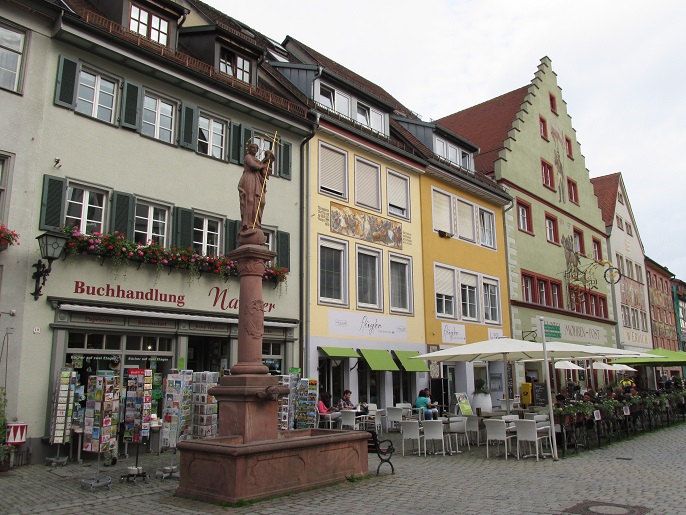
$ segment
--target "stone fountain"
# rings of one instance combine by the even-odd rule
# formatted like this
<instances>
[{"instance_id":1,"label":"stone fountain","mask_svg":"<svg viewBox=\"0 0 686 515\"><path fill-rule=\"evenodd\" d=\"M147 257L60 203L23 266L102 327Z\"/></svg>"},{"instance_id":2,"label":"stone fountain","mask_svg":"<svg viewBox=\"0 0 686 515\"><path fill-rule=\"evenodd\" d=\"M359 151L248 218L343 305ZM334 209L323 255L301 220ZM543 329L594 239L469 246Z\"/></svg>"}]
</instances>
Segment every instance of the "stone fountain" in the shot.
<instances>
[{"instance_id":1,"label":"stone fountain","mask_svg":"<svg viewBox=\"0 0 686 515\"><path fill-rule=\"evenodd\" d=\"M213 502L234 502L293 492L345 480L349 476L360 477L368 474L367 432L314 429L278 431L277 396L289 393L289 388L278 385L278 379L270 375L261 358L264 317L262 293L262 279L267 262L277 256L262 245L266 239L260 227L254 223L251 230L245 223L238 239L241 245L226 256L237 262L240 278L237 362L210 392L218 400L218 438L178 442L180 457L180 484L176 491L177 496ZM241 194L241 212L244 219L261 218L260 202L250 210ZM249 151L239 189L250 169Z\"/></svg>"}]
</instances>

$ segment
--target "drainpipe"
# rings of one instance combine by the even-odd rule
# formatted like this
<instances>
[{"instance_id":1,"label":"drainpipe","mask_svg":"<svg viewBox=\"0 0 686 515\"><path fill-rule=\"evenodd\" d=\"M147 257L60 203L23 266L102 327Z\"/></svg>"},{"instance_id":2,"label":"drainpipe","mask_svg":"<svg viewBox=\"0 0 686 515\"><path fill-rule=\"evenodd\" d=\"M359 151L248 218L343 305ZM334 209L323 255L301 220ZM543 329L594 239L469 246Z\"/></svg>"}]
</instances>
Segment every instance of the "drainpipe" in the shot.
<instances>
[{"instance_id":1,"label":"drainpipe","mask_svg":"<svg viewBox=\"0 0 686 515\"><path fill-rule=\"evenodd\" d=\"M510 288L510 271L509 248L507 240L508 236L506 217L506 213L514 207L516 201L512 200L509 205L503 209L503 224L505 239L506 275L508 294L508 300L507 304L510 320L511 335L514 339L514 320L512 310ZM503 363L503 374L505 377L504 383L504 388L506 392L506 399L508 399L509 392L509 387L508 366L506 360ZM512 370L513 398L517 393L517 372L516 367L513 363ZM509 413L509 399L506 405Z\"/></svg>"},{"instance_id":2,"label":"drainpipe","mask_svg":"<svg viewBox=\"0 0 686 515\"><path fill-rule=\"evenodd\" d=\"M309 342L310 300L309 274L310 252L310 217L308 216L310 204L309 165L309 155L306 151L307 143L315 136L320 120L320 113L311 110L307 113L315 115L315 123L310 133L302 142L300 146L301 199L300 222L300 269L301 279L307 277L307 280L300 280L300 334L301 340L300 367L303 371L303 377L309 377L309 372L306 368L308 361L306 351Z\"/></svg>"},{"instance_id":3,"label":"drainpipe","mask_svg":"<svg viewBox=\"0 0 686 515\"><path fill-rule=\"evenodd\" d=\"M615 313L616 329L615 328L616 338L616 348L621 349L624 347L621 344L621 328L624 325L620 322L621 316L621 302L618 307L617 300L616 289L614 283L611 287L612 301ZM607 237L606 239L607 243L608 259L610 262L613 255L611 240L612 226L607 231Z\"/></svg>"}]
</instances>

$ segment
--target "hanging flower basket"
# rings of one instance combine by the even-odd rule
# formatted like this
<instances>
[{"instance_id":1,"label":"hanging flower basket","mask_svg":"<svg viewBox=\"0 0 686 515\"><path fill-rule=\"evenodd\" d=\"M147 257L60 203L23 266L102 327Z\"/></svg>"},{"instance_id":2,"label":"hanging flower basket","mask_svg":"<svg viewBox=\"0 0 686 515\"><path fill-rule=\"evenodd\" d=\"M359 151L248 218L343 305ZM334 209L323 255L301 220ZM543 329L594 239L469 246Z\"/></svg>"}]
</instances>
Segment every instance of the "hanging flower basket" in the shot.
<instances>
[{"instance_id":1,"label":"hanging flower basket","mask_svg":"<svg viewBox=\"0 0 686 515\"><path fill-rule=\"evenodd\" d=\"M12 230L8 228L3 224L0 224L0 252L6 250L11 246L15 244L19 245L19 234Z\"/></svg>"}]
</instances>

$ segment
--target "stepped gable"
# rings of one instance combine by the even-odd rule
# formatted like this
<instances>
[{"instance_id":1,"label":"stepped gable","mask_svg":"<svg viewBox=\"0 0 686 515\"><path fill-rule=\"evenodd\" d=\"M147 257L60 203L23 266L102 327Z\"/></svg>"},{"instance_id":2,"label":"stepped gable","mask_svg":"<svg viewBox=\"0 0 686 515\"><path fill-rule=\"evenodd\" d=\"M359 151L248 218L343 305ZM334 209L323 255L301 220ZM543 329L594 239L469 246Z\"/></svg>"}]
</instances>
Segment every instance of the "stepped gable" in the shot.
<instances>
[{"instance_id":1,"label":"stepped gable","mask_svg":"<svg viewBox=\"0 0 686 515\"><path fill-rule=\"evenodd\" d=\"M494 165L500 150L504 148L504 143L507 138L517 114L521 109L530 86L525 86L477 105L436 120L437 123L443 126L475 143L480 149L480 153L476 158L475 162L477 170L490 175L494 172Z\"/></svg>"},{"instance_id":2,"label":"stepped gable","mask_svg":"<svg viewBox=\"0 0 686 515\"><path fill-rule=\"evenodd\" d=\"M611 226L614 222L617 194L619 187L620 173L615 173L604 176L590 179L593 185L595 194L598 199L598 204L601 210L603 220L606 226Z\"/></svg>"}]
</instances>

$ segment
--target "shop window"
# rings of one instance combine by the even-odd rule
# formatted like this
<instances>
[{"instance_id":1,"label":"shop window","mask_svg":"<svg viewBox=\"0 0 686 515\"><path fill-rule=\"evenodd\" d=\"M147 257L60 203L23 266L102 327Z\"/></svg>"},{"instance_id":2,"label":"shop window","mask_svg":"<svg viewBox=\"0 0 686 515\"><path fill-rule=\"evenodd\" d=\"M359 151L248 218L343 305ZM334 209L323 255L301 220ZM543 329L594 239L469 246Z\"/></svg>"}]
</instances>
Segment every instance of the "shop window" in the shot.
<instances>
[{"instance_id":1,"label":"shop window","mask_svg":"<svg viewBox=\"0 0 686 515\"><path fill-rule=\"evenodd\" d=\"M284 345L282 343L274 342L263 342L262 347L262 361L269 369L269 373L273 375L279 375L283 373L283 349Z\"/></svg>"}]
</instances>

